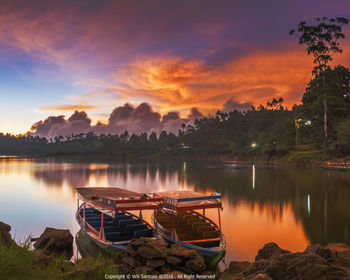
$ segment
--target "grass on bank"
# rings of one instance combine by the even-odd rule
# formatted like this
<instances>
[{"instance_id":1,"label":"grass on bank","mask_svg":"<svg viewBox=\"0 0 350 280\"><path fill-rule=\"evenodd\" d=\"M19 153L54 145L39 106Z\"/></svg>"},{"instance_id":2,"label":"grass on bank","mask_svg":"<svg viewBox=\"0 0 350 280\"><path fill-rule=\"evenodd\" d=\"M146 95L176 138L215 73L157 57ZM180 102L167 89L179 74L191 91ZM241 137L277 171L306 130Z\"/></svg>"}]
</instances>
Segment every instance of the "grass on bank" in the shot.
<instances>
[{"instance_id":1,"label":"grass on bank","mask_svg":"<svg viewBox=\"0 0 350 280\"><path fill-rule=\"evenodd\" d=\"M329 156L321 149L320 149L314 145L297 145L294 149L289 151L290 152L278 160L279 163L286 164L292 164L304 166L312 162L313 161L322 161L327 160Z\"/></svg>"},{"instance_id":2,"label":"grass on bank","mask_svg":"<svg viewBox=\"0 0 350 280\"><path fill-rule=\"evenodd\" d=\"M62 279L104 279L105 274L118 274L117 268L113 266L110 258L103 254L99 254L96 259L90 258L83 259L74 264L64 259L64 256L47 258L48 262L39 259L37 252L31 250L28 242L19 246L14 244L7 246L2 242L0 237L0 279L12 280L23 279L33 280Z\"/></svg>"}]
</instances>

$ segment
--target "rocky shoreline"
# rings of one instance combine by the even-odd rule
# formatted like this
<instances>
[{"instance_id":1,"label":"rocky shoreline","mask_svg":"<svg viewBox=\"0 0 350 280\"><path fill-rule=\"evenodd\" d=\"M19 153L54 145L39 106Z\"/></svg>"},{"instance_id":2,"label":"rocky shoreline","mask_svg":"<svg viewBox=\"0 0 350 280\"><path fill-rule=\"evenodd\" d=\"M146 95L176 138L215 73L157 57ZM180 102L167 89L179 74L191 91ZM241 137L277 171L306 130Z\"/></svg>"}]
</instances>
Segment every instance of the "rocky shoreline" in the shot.
<instances>
[{"instance_id":1,"label":"rocky shoreline","mask_svg":"<svg viewBox=\"0 0 350 280\"><path fill-rule=\"evenodd\" d=\"M162 241L149 238L138 238L131 241L124 252L109 256L103 268L90 257L81 259L75 262L70 262L73 255L73 237L68 230L46 228L39 238L34 239L34 256L31 266L45 270L49 266L59 262L64 264L64 269L60 270L57 279L96 279L96 275L104 275L104 279L127 279L135 276L139 279L217 279L221 280L294 279L350 279L350 246L342 243L335 243L324 246L317 244L307 247L304 252L291 252L283 249L274 243L269 243L263 246L258 252L254 262L241 262L231 261L226 271L210 270L206 265L203 258L194 250L190 250L178 245L170 245ZM11 227L4 223L0 222L0 242L3 246L21 248L12 238L10 234Z\"/></svg>"}]
</instances>

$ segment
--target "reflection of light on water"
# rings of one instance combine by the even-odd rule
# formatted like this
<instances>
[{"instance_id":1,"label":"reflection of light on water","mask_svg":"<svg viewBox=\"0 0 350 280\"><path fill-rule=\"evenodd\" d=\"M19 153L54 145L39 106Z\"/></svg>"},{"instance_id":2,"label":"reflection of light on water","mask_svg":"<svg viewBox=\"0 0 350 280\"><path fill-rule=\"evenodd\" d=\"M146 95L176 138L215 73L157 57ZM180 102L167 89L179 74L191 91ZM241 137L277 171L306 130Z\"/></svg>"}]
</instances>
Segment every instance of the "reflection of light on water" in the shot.
<instances>
[{"instance_id":1,"label":"reflection of light on water","mask_svg":"<svg viewBox=\"0 0 350 280\"><path fill-rule=\"evenodd\" d=\"M230 204L226 199L223 200L224 208L222 219L223 231L227 241L227 258L230 260L245 261L245 260L252 261L261 247L265 244L272 241L276 243L282 248L293 251L303 251L309 245L309 241L304 231L302 223L296 218L292 203L284 203L282 207L279 203L264 204L256 203L248 203L243 200L235 205ZM217 212L212 212L214 215L209 217L215 220Z\"/></svg>"},{"instance_id":2,"label":"reflection of light on water","mask_svg":"<svg viewBox=\"0 0 350 280\"><path fill-rule=\"evenodd\" d=\"M184 162L183 165L183 172L186 173L186 162Z\"/></svg>"},{"instance_id":3,"label":"reflection of light on water","mask_svg":"<svg viewBox=\"0 0 350 280\"><path fill-rule=\"evenodd\" d=\"M308 194L307 199L307 208L308 214L310 217L310 208L311 210L310 203L310 194Z\"/></svg>"},{"instance_id":4,"label":"reflection of light on water","mask_svg":"<svg viewBox=\"0 0 350 280\"><path fill-rule=\"evenodd\" d=\"M253 165L252 170L252 177L253 189L255 189L255 165Z\"/></svg>"}]
</instances>

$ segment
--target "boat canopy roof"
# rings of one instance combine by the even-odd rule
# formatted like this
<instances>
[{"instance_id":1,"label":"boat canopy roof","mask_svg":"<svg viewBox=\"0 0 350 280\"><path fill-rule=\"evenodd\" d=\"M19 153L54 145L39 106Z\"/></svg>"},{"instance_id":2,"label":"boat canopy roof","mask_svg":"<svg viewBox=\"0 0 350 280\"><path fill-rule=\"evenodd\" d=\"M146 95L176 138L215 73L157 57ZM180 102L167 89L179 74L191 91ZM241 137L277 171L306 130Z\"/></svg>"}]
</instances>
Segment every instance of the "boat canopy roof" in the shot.
<instances>
[{"instance_id":1,"label":"boat canopy roof","mask_svg":"<svg viewBox=\"0 0 350 280\"><path fill-rule=\"evenodd\" d=\"M197 209L214 208L221 208L222 206L221 199L221 195L218 193L213 193L210 195L205 195L201 193L193 191L181 190L183 191L169 191L161 192L157 193L158 196L164 198L163 204L165 208L173 209L177 211L185 211Z\"/></svg>"},{"instance_id":2,"label":"boat canopy roof","mask_svg":"<svg viewBox=\"0 0 350 280\"><path fill-rule=\"evenodd\" d=\"M103 209L115 211L141 210L146 209L159 209L163 207L163 197L157 196L152 195L154 194L142 194L124 189L119 188L103 187L87 187L85 188L76 188L77 194L79 199L88 203L92 206L98 209Z\"/></svg>"}]
</instances>

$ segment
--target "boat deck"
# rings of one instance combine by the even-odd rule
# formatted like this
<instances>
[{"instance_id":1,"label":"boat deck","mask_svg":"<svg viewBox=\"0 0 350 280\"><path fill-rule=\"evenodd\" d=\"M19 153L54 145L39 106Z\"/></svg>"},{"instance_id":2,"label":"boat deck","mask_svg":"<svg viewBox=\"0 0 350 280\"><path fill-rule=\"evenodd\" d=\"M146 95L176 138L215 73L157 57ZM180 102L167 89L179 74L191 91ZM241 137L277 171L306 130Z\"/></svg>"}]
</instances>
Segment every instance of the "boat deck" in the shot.
<instances>
[{"instance_id":1,"label":"boat deck","mask_svg":"<svg viewBox=\"0 0 350 280\"><path fill-rule=\"evenodd\" d=\"M214 239L220 237L220 232L211 224L209 222L198 215L187 211L185 212L179 212L178 215L174 215L174 222L175 230L179 240L184 242L189 241L208 239ZM157 211L157 220L160 225L168 231L171 232L172 228L172 222L171 215L163 211ZM211 247L220 245L220 241L209 241L211 242L201 243L201 247Z\"/></svg>"},{"instance_id":2,"label":"boat deck","mask_svg":"<svg viewBox=\"0 0 350 280\"><path fill-rule=\"evenodd\" d=\"M153 236L153 232L151 228L141 220L136 217L123 212L117 212L115 218L113 218L107 215L104 215L104 228L105 236L106 240L113 242L118 242L132 240L130 239L143 236L148 237ZM101 213L97 211L93 208L86 208L85 211L86 218L86 222L98 231L100 230L101 224ZM80 216L83 217L83 209L80 209Z\"/></svg>"}]
</instances>

